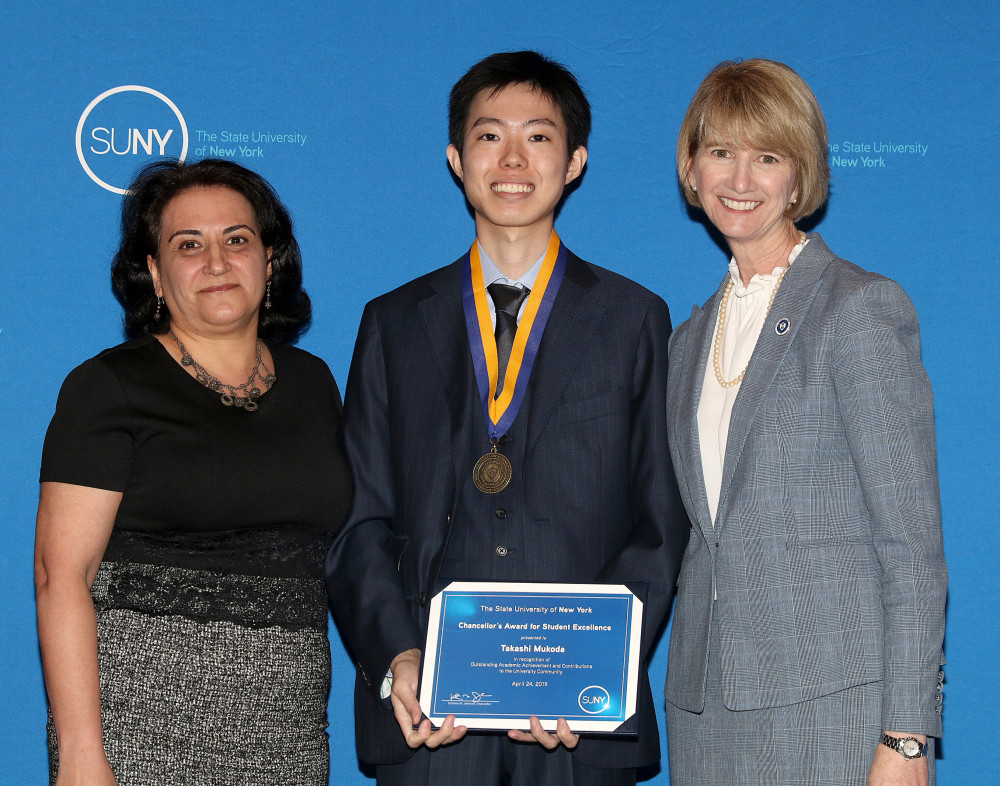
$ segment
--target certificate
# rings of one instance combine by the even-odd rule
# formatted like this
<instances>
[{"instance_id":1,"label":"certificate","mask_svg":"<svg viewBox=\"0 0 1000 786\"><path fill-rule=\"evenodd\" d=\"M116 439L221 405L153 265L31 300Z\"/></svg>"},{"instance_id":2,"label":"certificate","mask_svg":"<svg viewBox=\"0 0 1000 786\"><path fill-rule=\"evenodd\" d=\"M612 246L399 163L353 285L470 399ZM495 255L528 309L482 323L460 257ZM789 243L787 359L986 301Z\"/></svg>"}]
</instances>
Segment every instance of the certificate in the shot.
<instances>
[{"instance_id":1,"label":"certificate","mask_svg":"<svg viewBox=\"0 0 1000 786\"><path fill-rule=\"evenodd\" d=\"M453 582L432 600L420 691L421 710L438 727L449 714L456 715L456 724L475 729L528 729L530 716L535 715L545 729L554 732L558 718L565 718L574 732L635 733L619 728L635 714L643 604L624 585L469 582Z\"/></svg>"}]
</instances>

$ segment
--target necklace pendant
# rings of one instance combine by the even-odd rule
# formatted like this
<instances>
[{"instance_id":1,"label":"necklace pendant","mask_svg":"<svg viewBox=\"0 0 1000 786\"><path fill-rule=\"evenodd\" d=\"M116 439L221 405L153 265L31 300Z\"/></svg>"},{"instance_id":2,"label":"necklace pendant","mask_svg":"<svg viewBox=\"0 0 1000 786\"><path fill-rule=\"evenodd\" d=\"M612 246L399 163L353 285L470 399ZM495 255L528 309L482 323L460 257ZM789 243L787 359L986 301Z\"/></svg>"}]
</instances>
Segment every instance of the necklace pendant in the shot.
<instances>
[{"instance_id":1,"label":"necklace pendant","mask_svg":"<svg viewBox=\"0 0 1000 786\"><path fill-rule=\"evenodd\" d=\"M176 343L182 355L181 364L186 367L193 367L195 379L201 384L214 392L221 393L220 400L224 406L241 408L249 412L257 411L258 407L256 400L263 394L258 386L250 387L257 378L261 379L268 390L276 380L275 375L264 365L267 375L263 377L259 373L263 364L261 344L259 338L256 345L256 363L246 382L236 387L223 383L198 363L170 328L167 332ZM245 392L246 396L238 395L237 390Z\"/></svg>"}]
</instances>

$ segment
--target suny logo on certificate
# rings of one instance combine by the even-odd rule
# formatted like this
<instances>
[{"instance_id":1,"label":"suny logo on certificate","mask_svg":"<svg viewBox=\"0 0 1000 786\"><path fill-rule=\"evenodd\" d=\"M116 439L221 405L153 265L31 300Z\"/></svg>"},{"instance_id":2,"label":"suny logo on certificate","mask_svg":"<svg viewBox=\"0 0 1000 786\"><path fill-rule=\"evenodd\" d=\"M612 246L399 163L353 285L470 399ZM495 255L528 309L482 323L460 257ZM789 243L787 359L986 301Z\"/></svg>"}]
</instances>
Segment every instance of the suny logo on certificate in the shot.
<instances>
[{"instance_id":1,"label":"suny logo on certificate","mask_svg":"<svg viewBox=\"0 0 1000 786\"><path fill-rule=\"evenodd\" d=\"M607 711L611 706L611 698L609 693L604 687L593 685L583 689L579 695L578 700L578 704L583 711L592 714L598 714Z\"/></svg>"}]
</instances>

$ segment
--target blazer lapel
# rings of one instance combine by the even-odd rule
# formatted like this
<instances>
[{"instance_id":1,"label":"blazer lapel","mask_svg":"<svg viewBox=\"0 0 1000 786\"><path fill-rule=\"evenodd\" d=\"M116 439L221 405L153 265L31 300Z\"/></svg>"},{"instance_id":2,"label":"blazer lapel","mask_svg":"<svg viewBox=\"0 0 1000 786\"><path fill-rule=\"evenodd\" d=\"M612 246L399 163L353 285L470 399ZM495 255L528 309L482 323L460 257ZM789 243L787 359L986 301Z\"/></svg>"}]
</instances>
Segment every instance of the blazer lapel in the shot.
<instances>
[{"instance_id":1,"label":"blazer lapel","mask_svg":"<svg viewBox=\"0 0 1000 786\"><path fill-rule=\"evenodd\" d=\"M428 343L435 359L438 374L448 402L451 418L452 445L468 445L466 432L469 424L477 421L470 416L469 407L478 403L478 393L470 396L470 386L476 387L462 302L461 283L461 259L433 274L429 281L431 292L417 305ZM467 458L453 451L456 479L460 484L464 469L458 465ZM483 452L488 448L488 436L485 430L482 436Z\"/></svg>"},{"instance_id":2,"label":"blazer lapel","mask_svg":"<svg viewBox=\"0 0 1000 786\"><path fill-rule=\"evenodd\" d=\"M531 380L531 395L526 455L533 449L580 362L580 346L586 346L605 309L603 302L596 296L598 279L582 261L570 252L568 256L565 275L545 329Z\"/></svg>"},{"instance_id":3,"label":"blazer lapel","mask_svg":"<svg viewBox=\"0 0 1000 786\"><path fill-rule=\"evenodd\" d=\"M680 442L679 451L685 466L677 474L687 486L686 492L694 508L694 516L709 543L714 547L713 525L708 502L702 465L697 413L704 382L705 372L710 356L718 307L726 281L725 276L717 291L704 307L693 307L685 335L683 347L672 347L670 360L671 374L680 377L674 407L677 421L672 432Z\"/></svg>"},{"instance_id":4,"label":"blazer lapel","mask_svg":"<svg viewBox=\"0 0 1000 786\"><path fill-rule=\"evenodd\" d=\"M821 276L833 255L817 235L811 235L809 243L786 273L760 334L734 405L731 417L723 470L722 485L716 523L720 527L724 521L732 483L747 437L766 394L771 388L778 370L794 340L802 320L810 309ZM782 333L778 332L779 322L785 327Z\"/></svg>"}]
</instances>

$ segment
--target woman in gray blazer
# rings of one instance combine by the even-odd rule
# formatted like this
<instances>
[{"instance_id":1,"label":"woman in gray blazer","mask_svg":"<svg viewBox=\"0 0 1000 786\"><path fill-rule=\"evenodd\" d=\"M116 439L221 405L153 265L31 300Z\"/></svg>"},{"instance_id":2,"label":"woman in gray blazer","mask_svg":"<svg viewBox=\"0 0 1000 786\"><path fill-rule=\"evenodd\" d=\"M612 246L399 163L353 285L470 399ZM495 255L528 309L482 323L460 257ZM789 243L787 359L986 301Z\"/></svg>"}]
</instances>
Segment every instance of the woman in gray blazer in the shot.
<instances>
[{"instance_id":1,"label":"woman in gray blazer","mask_svg":"<svg viewBox=\"0 0 1000 786\"><path fill-rule=\"evenodd\" d=\"M898 284L836 257L817 234L804 234L794 224L827 201L827 135L823 115L810 88L790 67L760 59L719 64L700 85L683 121L676 155L681 186L689 203L701 208L729 245L733 259L716 293L671 337L668 394L669 441L692 531L679 578L666 684L670 770L673 784L926 784L933 781L933 739L941 735L941 667L947 575L943 556L931 387L920 360L919 327L913 306Z\"/></svg>"}]
</instances>

